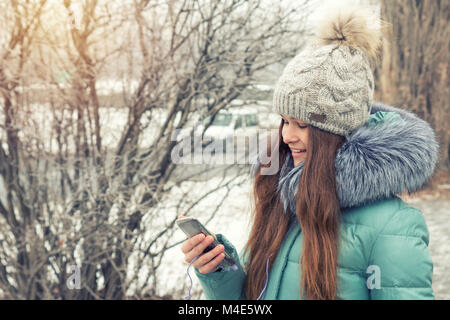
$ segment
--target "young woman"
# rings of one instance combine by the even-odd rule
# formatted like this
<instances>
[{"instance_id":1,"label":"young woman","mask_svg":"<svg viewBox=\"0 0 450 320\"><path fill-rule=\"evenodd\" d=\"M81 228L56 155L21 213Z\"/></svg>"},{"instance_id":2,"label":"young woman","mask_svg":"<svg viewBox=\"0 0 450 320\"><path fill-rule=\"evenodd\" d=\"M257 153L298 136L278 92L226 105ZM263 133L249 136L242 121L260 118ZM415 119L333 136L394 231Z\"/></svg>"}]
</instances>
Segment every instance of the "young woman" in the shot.
<instances>
[{"instance_id":1,"label":"young woman","mask_svg":"<svg viewBox=\"0 0 450 320\"><path fill-rule=\"evenodd\" d=\"M241 255L223 235L218 234L217 239L223 244L206 253L202 252L214 239L199 234L186 241L181 248L187 262L193 263L207 299L433 299L432 280L433 265L428 247L429 235L424 218L420 211L404 203L397 195L406 190L410 192L419 190L432 176L438 157L438 148L433 131L428 124L411 113L373 101L374 84L371 66L380 45L381 35L379 29L370 29L364 15L358 11L338 14L321 27L317 42L300 53L287 65L275 88L273 104L281 119L278 141L267 150L271 160L269 164L258 163L254 168L254 219L249 239ZM224 247L231 251L237 267L229 270L217 268L223 257ZM263 172L274 163L281 164L274 175Z\"/></svg>"}]
</instances>

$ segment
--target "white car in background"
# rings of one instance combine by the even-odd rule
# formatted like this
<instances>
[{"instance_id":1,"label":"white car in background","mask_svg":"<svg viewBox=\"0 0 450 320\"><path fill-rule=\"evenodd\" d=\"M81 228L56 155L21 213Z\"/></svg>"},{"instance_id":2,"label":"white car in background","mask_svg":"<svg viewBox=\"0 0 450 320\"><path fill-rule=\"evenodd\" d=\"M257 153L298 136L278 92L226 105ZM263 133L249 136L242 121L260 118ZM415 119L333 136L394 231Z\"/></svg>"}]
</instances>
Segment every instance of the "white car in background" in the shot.
<instances>
[{"instance_id":1,"label":"white car in background","mask_svg":"<svg viewBox=\"0 0 450 320\"><path fill-rule=\"evenodd\" d=\"M222 141L223 145L223 149L226 150L226 143L233 139L233 145L236 146L238 141L248 141L250 137L258 138L260 126L257 110L253 108L247 108L243 107L241 108L222 110L216 115L213 121L206 130L203 136L203 147L207 146L212 142ZM206 125L210 119L210 117L203 120L202 125Z\"/></svg>"},{"instance_id":2,"label":"white car in background","mask_svg":"<svg viewBox=\"0 0 450 320\"><path fill-rule=\"evenodd\" d=\"M256 134L259 127L258 115L256 110L245 108L238 108L240 109L221 110L215 117L213 121L204 134L204 138L219 139L225 139L229 137ZM211 119L209 117L203 120L203 126Z\"/></svg>"},{"instance_id":3,"label":"white car in background","mask_svg":"<svg viewBox=\"0 0 450 320\"><path fill-rule=\"evenodd\" d=\"M211 118L210 116L195 124L194 135L194 148L200 147L200 149L192 149L194 153L201 150L205 151L207 147L209 151L215 153L220 150L224 152L228 152L227 146L233 146L233 150L239 153L250 155L254 154L262 142L257 140L263 139L268 133L268 129L272 129L277 128L280 120L280 116L273 113L265 106L256 106L234 107L219 111L207 129L202 133ZM190 127L183 130L177 137L177 141L181 142L181 140L188 138L190 131L194 128ZM183 142L189 144L193 141L189 139Z\"/></svg>"}]
</instances>

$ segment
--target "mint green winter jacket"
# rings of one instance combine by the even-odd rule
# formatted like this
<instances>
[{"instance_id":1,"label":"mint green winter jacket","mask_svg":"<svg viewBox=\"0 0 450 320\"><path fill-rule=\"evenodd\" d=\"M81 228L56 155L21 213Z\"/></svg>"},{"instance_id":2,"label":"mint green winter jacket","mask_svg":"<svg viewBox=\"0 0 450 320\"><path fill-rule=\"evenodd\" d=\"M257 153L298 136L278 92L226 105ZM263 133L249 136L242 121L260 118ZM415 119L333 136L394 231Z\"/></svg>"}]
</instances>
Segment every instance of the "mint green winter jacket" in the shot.
<instances>
[{"instance_id":1,"label":"mint green winter jacket","mask_svg":"<svg viewBox=\"0 0 450 320\"><path fill-rule=\"evenodd\" d=\"M429 234L424 217L418 209L408 205L395 195L405 190L414 191L420 189L433 173L437 158L437 144L432 130L427 123L408 112L377 103L372 107L372 114L366 126L349 135L336 158L336 179L341 207L341 228L337 278L337 299L377 300L384 299L434 299L432 284L433 265L428 246L429 242ZM296 300L301 298L299 291L301 272L299 262L302 250L302 234L298 222L294 219L281 247L269 272L267 288L264 296L265 300L282 299ZM246 262L224 235L218 233L217 238L232 254L237 263L238 269L202 274L198 270L194 271L201 283L206 299L246 299L244 285L246 275L242 267Z\"/></svg>"}]
</instances>

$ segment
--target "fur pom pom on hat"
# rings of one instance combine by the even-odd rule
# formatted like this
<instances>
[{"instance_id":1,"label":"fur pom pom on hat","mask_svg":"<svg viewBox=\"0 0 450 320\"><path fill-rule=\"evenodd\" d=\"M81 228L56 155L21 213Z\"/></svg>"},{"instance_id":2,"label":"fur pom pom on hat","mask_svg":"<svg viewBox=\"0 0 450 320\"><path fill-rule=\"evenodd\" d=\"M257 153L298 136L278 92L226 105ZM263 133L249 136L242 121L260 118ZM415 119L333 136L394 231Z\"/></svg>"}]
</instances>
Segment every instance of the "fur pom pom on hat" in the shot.
<instances>
[{"instance_id":1,"label":"fur pom pom on hat","mask_svg":"<svg viewBox=\"0 0 450 320\"><path fill-rule=\"evenodd\" d=\"M381 48L381 40L382 36L381 29L381 20L376 21L368 12L362 9L357 10L342 10L332 14L318 27L318 40L321 45L343 45L353 48L360 48L372 62L377 60L378 53ZM370 24L373 27L369 28Z\"/></svg>"},{"instance_id":2,"label":"fur pom pom on hat","mask_svg":"<svg viewBox=\"0 0 450 320\"><path fill-rule=\"evenodd\" d=\"M319 25L316 37L311 45L301 52L290 61L285 68L275 87L273 99L273 107L274 111L309 123L314 126L332 133L345 136L366 123L369 117L371 107L373 102L374 82L371 65L375 61L382 42L381 21L362 8L346 10L340 10L329 16Z\"/></svg>"}]
</instances>

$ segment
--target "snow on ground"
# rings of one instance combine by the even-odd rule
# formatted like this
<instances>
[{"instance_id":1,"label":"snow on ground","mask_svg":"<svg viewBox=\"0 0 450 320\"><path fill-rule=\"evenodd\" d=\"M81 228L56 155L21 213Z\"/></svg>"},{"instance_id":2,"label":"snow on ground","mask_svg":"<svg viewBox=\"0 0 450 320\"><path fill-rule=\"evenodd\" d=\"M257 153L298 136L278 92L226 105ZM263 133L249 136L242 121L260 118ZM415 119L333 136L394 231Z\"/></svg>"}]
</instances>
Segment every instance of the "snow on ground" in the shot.
<instances>
[{"instance_id":1,"label":"snow on ground","mask_svg":"<svg viewBox=\"0 0 450 320\"><path fill-rule=\"evenodd\" d=\"M100 95L107 95L115 93L129 92L133 92L138 88L139 82L136 80L132 80L128 82L120 80L110 79L106 79L108 80L99 80L96 82L96 86L97 94Z\"/></svg>"},{"instance_id":2,"label":"snow on ground","mask_svg":"<svg viewBox=\"0 0 450 320\"><path fill-rule=\"evenodd\" d=\"M19 110L18 119L21 119L17 126L21 127L18 135L27 137L31 139L39 138L44 147L47 152L56 152L58 148L57 138L54 127L58 123L63 127L72 128L76 120L76 114L67 110L53 110L49 104L31 104L28 109ZM124 108L111 108L103 107L99 109L100 129L100 134L102 138L102 146L109 148L116 148L127 125L129 109ZM151 120L148 119L148 114L143 115L142 124L145 128L140 136L140 146L143 148L149 147L159 135L162 126L167 117L167 110L163 109L155 108L151 110ZM260 125L260 128L271 128L278 127L280 120L280 116L262 105L253 105L253 110L257 114ZM187 126L179 134L181 137L189 133L194 125L198 123L200 115L193 112ZM70 136L67 142L68 148L71 152L75 152L75 143ZM88 137L92 135L90 126L86 127ZM175 124L181 117L181 113L178 113L175 118ZM0 122L4 122L4 115L0 112ZM0 139L4 134L4 130L0 130ZM87 113L84 113L87 121Z\"/></svg>"}]
</instances>

